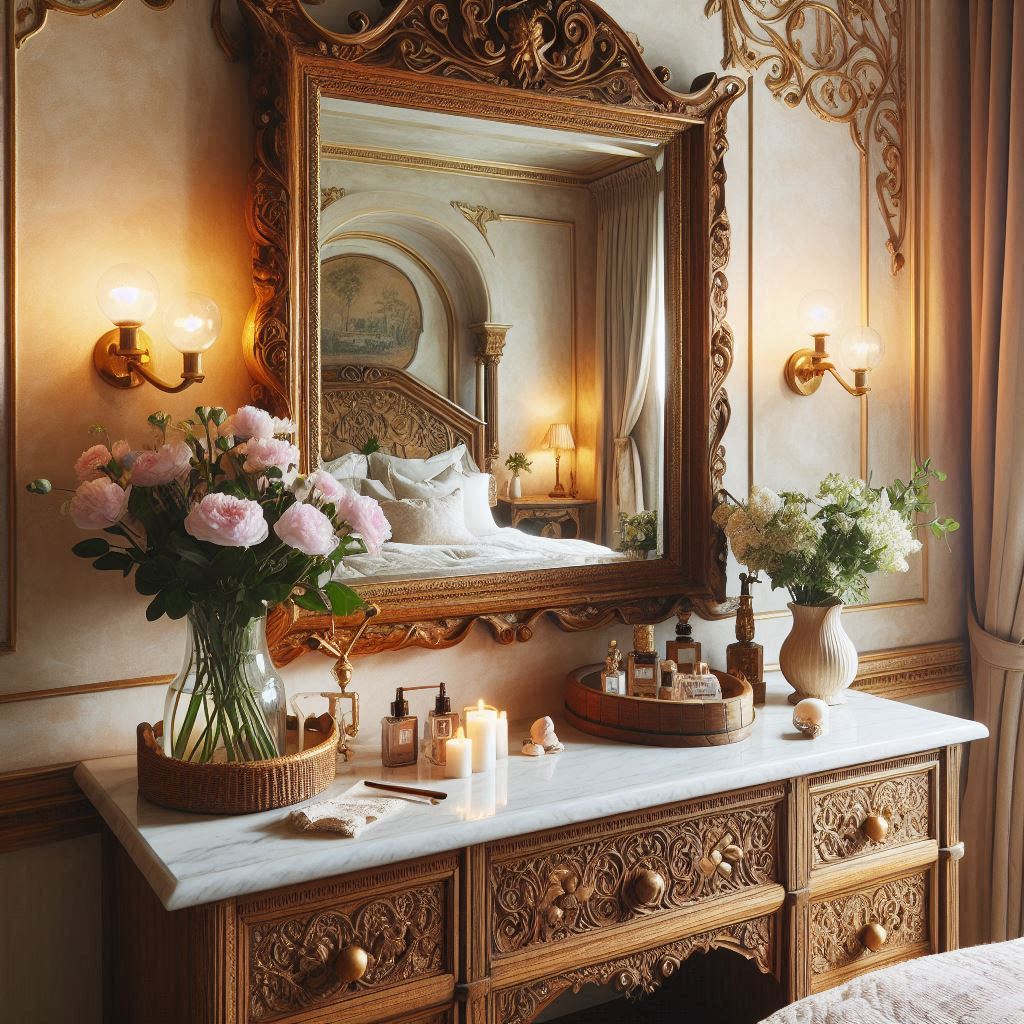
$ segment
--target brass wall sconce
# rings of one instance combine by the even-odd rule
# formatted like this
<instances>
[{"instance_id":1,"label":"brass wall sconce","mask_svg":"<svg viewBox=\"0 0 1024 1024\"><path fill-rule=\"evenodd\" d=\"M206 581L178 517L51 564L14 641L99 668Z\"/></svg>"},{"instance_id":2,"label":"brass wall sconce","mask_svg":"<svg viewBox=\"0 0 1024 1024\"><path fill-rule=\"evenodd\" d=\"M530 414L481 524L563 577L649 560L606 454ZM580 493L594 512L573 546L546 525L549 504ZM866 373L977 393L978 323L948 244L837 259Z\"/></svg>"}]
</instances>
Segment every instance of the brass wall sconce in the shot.
<instances>
[{"instance_id":1,"label":"brass wall sconce","mask_svg":"<svg viewBox=\"0 0 1024 1024\"><path fill-rule=\"evenodd\" d=\"M110 385L122 389L134 388L146 382L167 393L177 393L206 379L201 367L201 353L211 347L218 337L221 326L221 313L216 303L208 297L190 292L170 303L164 311L164 325L168 341L183 355L183 368L180 382L174 385L163 381L149 369L151 338L140 329L155 313L159 299L158 283L147 270L127 264L118 264L104 273L97 283L97 301L101 310L114 324L115 328L101 336L94 349L94 366L101 377Z\"/></svg>"},{"instance_id":2,"label":"brass wall sconce","mask_svg":"<svg viewBox=\"0 0 1024 1024\"><path fill-rule=\"evenodd\" d=\"M860 397L869 393L868 375L880 362L883 351L882 339L878 332L867 326L860 326L847 332L839 346L841 359L854 374L854 384L849 384L840 373L826 348L826 341L839 324L839 301L828 291L811 292L800 303L800 315L804 328L813 338L815 347L799 349L790 356L785 368L785 380L790 389L798 395L809 396L817 391L825 375L830 373L851 396Z\"/></svg>"}]
</instances>

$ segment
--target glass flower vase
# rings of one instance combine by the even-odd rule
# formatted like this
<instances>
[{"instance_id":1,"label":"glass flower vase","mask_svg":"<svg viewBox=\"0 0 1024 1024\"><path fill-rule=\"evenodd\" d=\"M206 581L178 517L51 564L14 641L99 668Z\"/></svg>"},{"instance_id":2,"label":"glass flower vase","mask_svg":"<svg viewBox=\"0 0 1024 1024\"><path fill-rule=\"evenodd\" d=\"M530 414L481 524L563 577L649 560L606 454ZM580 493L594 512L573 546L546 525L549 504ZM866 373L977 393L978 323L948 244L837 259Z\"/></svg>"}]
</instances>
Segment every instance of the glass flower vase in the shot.
<instances>
[{"instance_id":1,"label":"glass flower vase","mask_svg":"<svg viewBox=\"0 0 1024 1024\"><path fill-rule=\"evenodd\" d=\"M285 753L287 711L285 688L271 661L266 638L266 616L261 616L241 624L222 618L216 610L194 607L187 617L187 636L183 666L167 690L163 721L163 746L166 756L198 762L267 760Z\"/></svg>"}]
</instances>

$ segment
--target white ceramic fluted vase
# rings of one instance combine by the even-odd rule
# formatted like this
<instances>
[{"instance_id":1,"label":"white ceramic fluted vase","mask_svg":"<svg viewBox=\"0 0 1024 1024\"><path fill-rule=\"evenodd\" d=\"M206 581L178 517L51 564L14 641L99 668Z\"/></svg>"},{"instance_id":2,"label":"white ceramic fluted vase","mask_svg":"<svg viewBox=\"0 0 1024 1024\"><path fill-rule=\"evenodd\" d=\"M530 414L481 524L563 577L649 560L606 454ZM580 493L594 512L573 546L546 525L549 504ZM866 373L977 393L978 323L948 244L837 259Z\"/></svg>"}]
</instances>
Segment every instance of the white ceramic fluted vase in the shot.
<instances>
[{"instance_id":1,"label":"white ceramic fluted vase","mask_svg":"<svg viewBox=\"0 0 1024 1024\"><path fill-rule=\"evenodd\" d=\"M846 699L846 694L857 673L858 655L855 647L843 628L841 617L843 605L815 606L789 603L793 618L793 627L780 648L779 662L782 673L796 692L788 698L792 704L806 697L820 698L830 705L843 704Z\"/></svg>"},{"instance_id":2,"label":"white ceramic fluted vase","mask_svg":"<svg viewBox=\"0 0 1024 1024\"><path fill-rule=\"evenodd\" d=\"M522 490L521 481L518 475L513 475L510 481L509 490L509 497L517 499L522 496Z\"/></svg>"}]
</instances>

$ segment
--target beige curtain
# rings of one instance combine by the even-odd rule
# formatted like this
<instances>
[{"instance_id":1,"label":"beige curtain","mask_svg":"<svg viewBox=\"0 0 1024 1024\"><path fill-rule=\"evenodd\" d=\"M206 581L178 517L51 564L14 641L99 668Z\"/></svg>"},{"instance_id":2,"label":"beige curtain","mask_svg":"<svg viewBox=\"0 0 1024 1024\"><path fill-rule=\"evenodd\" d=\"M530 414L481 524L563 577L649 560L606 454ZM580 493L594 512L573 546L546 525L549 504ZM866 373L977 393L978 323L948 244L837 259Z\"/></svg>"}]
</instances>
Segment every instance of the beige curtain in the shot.
<instances>
[{"instance_id":1,"label":"beige curtain","mask_svg":"<svg viewBox=\"0 0 1024 1024\"><path fill-rule=\"evenodd\" d=\"M970 620L975 716L990 729L990 739L971 748L963 827L968 857L963 878L962 910L965 942L1008 939L1024 933L1024 541L1024 0L972 0L970 7L971 77L971 248L972 368L971 455L974 571L973 608Z\"/></svg>"},{"instance_id":2,"label":"beige curtain","mask_svg":"<svg viewBox=\"0 0 1024 1024\"><path fill-rule=\"evenodd\" d=\"M606 447L613 454L613 471L605 480L606 537L610 540L620 511L630 515L645 508L640 455L632 435L641 414L647 393L658 332L660 283L660 181L653 162L646 160L600 180L592 187L598 211L598 322L603 328L605 393L607 398Z\"/></svg>"}]
</instances>

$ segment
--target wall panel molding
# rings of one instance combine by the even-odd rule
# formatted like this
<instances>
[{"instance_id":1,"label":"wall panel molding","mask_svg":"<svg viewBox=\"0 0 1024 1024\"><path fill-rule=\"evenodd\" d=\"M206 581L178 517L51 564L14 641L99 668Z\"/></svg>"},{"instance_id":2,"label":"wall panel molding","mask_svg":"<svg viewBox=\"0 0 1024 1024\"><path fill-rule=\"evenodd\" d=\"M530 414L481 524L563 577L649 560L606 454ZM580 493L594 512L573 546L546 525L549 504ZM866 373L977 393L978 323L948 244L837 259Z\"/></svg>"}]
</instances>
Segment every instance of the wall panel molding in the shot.
<instances>
[{"instance_id":1,"label":"wall panel molding","mask_svg":"<svg viewBox=\"0 0 1024 1024\"><path fill-rule=\"evenodd\" d=\"M0 774L0 854L39 844L59 841L100 831L100 816L79 788L73 777L76 763L67 763Z\"/></svg>"}]
</instances>

